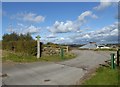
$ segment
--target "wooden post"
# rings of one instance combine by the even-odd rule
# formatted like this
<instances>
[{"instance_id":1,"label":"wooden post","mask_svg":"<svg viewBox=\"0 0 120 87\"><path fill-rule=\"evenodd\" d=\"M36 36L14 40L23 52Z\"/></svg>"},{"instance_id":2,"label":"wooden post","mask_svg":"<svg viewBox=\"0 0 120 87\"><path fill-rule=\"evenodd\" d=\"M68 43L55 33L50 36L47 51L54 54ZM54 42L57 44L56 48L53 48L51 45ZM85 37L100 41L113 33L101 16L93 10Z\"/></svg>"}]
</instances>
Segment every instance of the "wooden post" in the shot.
<instances>
[{"instance_id":1,"label":"wooden post","mask_svg":"<svg viewBox=\"0 0 120 87\"><path fill-rule=\"evenodd\" d=\"M66 50L67 54L69 50L68 46L67 45Z\"/></svg>"},{"instance_id":2,"label":"wooden post","mask_svg":"<svg viewBox=\"0 0 120 87\"><path fill-rule=\"evenodd\" d=\"M61 46L61 58L64 59L64 50Z\"/></svg>"},{"instance_id":3,"label":"wooden post","mask_svg":"<svg viewBox=\"0 0 120 87\"><path fill-rule=\"evenodd\" d=\"M119 66L119 59L120 53L120 49L118 49L117 54L117 66Z\"/></svg>"},{"instance_id":4,"label":"wooden post","mask_svg":"<svg viewBox=\"0 0 120 87\"><path fill-rule=\"evenodd\" d=\"M114 56L115 58L115 54L113 53L111 53L111 65L112 69L115 69L115 61L114 63L115 59Z\"/></svg>"},{"instance_id":5,"label":"wooden post","mask_svg":"<svg viewBox=\"0 0 120 87\"><path fill-rule=\"evenodd\" d=\"M39 35L35 38L37 38L37 58L40 58L40 36Z\"/></svg>"}]
</instances>

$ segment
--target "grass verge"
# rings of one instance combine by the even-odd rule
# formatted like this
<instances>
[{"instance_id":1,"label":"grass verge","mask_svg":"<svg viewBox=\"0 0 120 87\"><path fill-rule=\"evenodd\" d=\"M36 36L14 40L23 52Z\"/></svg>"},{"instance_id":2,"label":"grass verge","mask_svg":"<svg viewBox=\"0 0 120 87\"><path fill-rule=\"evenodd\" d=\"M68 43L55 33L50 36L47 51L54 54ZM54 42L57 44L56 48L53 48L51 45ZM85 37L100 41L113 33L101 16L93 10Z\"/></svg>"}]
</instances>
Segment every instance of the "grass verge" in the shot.
<instances>
[{"instance_id":1,"label":"grass verge","mask_svg":"<svg viewBox=\"0 0 120 87\"><path fill-rule=\"evenodd\" d=\"M115 48L111 48L107 49L94 49L94 51L117 51L117 49Z\"/></svg>"},{"instance_id":2,"label":"grass verge","mask_svg":"<svg viewBox=\"0 0 120 87\"><path fill-rule=\"evenodd\" d=\"M76 57L76 55L72 53L67 53L64 55L64 59L61 58L60 55L55 55L47 56L43 56L38 59L34 56L28 55L21 53L16 53L8 51L3 51L2 58L2 62L10 61L15 62L33 62L44 61L53 62L57 62L71 59Z\"/></svg>"},{"instance_id":3,"label":"grass verge","mask_svg":"<svg viewBox=\"0 0 120 87\"><path fill-rule=\"evenodd\" d=\"M87 50L100 51L117 51L117 49L115 48L103 49L93 49L83 48L79 48L79 50Z\"/></svg>"},{"instance_id":4,"label":"grass verge","mask_svg":"<svg viewBox=\"0 0 120 87\"><path fill-rule=\"evenodd\" d=\"M82 84L85 85L116 85L120 84L119 80L120 82L120 70L118 69L114 69L114 70L109 67L101 67L97 69L95 73L93 73L92 77L90 79L84 80L86 81Z\"/></svg>"}]
</instances>

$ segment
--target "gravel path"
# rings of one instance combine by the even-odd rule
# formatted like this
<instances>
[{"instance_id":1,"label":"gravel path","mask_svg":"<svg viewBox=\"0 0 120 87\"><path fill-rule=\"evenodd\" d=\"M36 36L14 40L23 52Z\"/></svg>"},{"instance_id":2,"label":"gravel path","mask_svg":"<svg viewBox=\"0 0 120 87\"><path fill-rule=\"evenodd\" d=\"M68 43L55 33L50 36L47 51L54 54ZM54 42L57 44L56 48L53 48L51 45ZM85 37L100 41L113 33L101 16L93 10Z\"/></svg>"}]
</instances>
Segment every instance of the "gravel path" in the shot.
<instances>
[{"instance_id":1,"label":"gravel path","mask_svg":"<svg viewBox=\"0 0 120 87\"><path fill-rule=\"evenodd\" d=\"M96 67L98 67L99 64L103 64L105 60L111 59L110 58L110 53L112 52L99 51L101 52L96 51L84 50L73 50L72 52L76 53L77 54L77 58L62 62L52 63L54 62L44 63L46 62L41 62L25 64L17 64L11 65L7 64L3 64L3 74L7 73L6 74L9 76L3 77L3 84L10 85L72 85L76 84L76 82L80 80L85 74Z\"/></svg>"}]
</instances>

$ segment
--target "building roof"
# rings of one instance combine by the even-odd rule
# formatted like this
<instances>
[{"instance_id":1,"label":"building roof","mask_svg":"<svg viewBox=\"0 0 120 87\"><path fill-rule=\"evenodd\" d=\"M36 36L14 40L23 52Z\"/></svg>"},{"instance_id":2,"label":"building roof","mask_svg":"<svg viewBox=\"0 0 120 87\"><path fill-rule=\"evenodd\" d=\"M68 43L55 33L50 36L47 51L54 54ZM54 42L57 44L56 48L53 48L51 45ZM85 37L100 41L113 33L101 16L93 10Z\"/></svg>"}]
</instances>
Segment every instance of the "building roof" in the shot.
<instances>
[{"instance_id":1,"label":"building roof","mask_svg":"<svg viewBox=\"0 0 120 87\"><path fill-rule=\"evenodd\" d=\"M79 48L91 49L96 49L97 45L95 44L89 44L91 43L87 44Z\"/></svg>"}]
</instances>

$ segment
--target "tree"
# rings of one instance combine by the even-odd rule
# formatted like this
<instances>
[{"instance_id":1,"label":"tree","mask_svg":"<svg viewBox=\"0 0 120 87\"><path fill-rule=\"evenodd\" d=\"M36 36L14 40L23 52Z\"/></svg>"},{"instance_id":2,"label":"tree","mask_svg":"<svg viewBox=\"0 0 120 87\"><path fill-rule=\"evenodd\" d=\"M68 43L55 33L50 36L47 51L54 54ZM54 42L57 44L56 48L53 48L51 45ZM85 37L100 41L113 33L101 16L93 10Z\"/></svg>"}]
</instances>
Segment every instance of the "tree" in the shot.
<instances>
[{"instance_id":1,"label":"tree","mask_svg":"<svg viewBox=\"0 0 120 87\"><path fill-rule=\"evenodd\" d=\"M33 40L30 34L28 32L25 37L25 38L28 42L28 40Z\"/></svg>"},{"instance_id":2,"label":"tree","mask_svg":"<svg viewBox=\"0 0 120 87\"><path fill-rule=\"evenodd\" d=\"M16 33L12 32L14 33L8 34L4 34L2 38L3 38L3 41L8 41L6 42L13 41L17 41L19 37Z\"/></svg>"},{"instance_id":3,"label":"tree","mask_svg":"<svg viewBox=\"0 0 120 87\"><path fill-rule=\"evenodd\" d=\"M29 33L25 34L21 34L19 35L13 32L14 33L8 34L4 34L2 38L3 38L3 41L8 41L6 42L13 41L17 41L21 40L25 41L23 40L29 41L34 39L32 37Z\"/></svg>"},{"instance_id":4,"label":"tree","mask_svg":"<svg viewBox=\"0 0 120 87\"><path fill-rule=\"evenodd\" d=\"M2 38L3 38L2 43L2 45L3 49L7 50L11 50L17 52L21 52L31 55L36 55L36 41L34 40L33 39L31 35L29 33L25 34L21 34L19 35L15 33L10 33L12 34L4 34Z\"/></svg>"}]
</instances>

